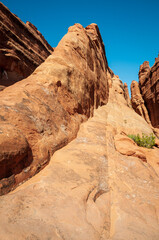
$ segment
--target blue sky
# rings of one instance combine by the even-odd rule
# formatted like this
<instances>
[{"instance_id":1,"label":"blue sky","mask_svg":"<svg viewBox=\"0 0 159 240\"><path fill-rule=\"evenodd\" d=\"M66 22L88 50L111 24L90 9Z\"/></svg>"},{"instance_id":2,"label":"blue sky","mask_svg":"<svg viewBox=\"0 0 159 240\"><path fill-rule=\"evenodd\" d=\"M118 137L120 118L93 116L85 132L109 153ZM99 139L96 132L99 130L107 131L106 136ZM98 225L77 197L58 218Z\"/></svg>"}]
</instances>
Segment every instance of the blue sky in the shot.
<instances>
[{"instance_id":1,"label":"blue sky","mask_svg":"<svg viewBox=\"0 0 159 240\"><path fill-rule=\"evenodd\" d=\"M105 46L109 66L113 70L116 75L118 75L123 82L127 82L128 86L130 86L132 80L138 80L138 74L139 66L145 61L149 61L151 67L154 63L155 59L158 55L159 51L159 0L132 0L127 0L120 1L114 0L95 0L85 0L75 1L69 0L65 1L61 0L60 1L46 0L2 0L1 2L3 3L24 22L29 21L33 23L44 36L51 46L56 47L61 38L67 33L68 27L76 23L80 23L85 27L91 23L97 23L99 27Z\"/></svg>"}]
</instances>

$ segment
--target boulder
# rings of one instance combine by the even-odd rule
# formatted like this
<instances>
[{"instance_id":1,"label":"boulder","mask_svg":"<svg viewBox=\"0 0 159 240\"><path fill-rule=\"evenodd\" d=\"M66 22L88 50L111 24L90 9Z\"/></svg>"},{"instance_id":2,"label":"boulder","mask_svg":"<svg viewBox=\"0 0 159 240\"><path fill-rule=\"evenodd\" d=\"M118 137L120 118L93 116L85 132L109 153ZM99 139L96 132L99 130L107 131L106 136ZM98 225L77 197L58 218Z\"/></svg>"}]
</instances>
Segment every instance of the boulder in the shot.
<instances>
[{"instance_id":1,"label":"boulder","mask_svg":"<svg viewBox=\"0 0 159 240\"><path fill-rule=\"evenodd\" d=\"M121 154L129 156L133 156L141 159L142 161L147 162L145 153L144 152L141 147L138 147L136 143L131 139L128 136L120 134L118 134L114 137L115 141L115 146L118 152L119 151Z\"/></svg>"}]
</instances>

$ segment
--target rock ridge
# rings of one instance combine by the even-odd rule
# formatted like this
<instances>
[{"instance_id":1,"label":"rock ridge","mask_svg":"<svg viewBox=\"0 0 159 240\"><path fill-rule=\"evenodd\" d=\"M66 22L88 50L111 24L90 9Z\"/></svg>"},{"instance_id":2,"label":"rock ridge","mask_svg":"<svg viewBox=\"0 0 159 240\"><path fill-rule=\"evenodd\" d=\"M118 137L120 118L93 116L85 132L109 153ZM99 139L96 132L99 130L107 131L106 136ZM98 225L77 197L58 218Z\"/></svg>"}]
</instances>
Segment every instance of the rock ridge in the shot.
<instances>
[{"instance_id":1,"label":"rock ridge","mask_svg":"<svg viewBox=\"0 0 159 240\"><path fill-rule=\"evenodd\" d=\"M53 153L58 149L64 146L74 138L78 131L80 123L93 115L95 109L107 103L109 92L108 81L112 74L107 63L104 47L99 30L96 24L91 24L85 29L79 23L69 28L68 32L59 43L55 50L34 72L31 76L3 90L0 94L0 107L1 111L0 116L0 122L3 126L0 136L1 142L5 136L7 146L9 146L10 138L7 137L9 133L4 129L11 125L12 136L17 136L17 142L23 137L23 141L26 145L25 152L23 148L24 143L20 149L15 146L14 152L10 152L9 148L1 153L1 168L2 170L1 175L4 179L1 179L1 194L5 193L24 180L32 176L43 168L48 162ZM9 161L10 170L7 172L7 165ZM17 165L14 164L16 158Z\"/></svg>"}]
</instances>

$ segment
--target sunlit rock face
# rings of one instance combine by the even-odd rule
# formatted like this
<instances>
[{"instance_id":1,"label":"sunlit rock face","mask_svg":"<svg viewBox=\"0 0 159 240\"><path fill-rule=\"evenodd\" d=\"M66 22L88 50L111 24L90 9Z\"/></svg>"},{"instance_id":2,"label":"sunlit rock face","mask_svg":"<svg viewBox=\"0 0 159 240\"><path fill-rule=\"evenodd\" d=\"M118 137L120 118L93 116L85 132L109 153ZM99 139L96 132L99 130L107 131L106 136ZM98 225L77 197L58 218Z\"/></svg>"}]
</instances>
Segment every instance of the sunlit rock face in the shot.
<instances>
[{"instance_id":1,"label":"sunlit rock face","mask_svg":"<svg viewBox=\"0 0 159 240\"><path fill-rule=\"evenodd\" d=\"M0 90L4 90L4 87L9 86L27 77L53 52L53 48L49 45L42 35L37 29L34 25L29 22L25 24L15 15L11 13L7 7L0 3Z\"/></svg>"},{"instance_id":2,"label":"sunlit rock face","mask_svg":"<svg viewBox=\"0 0 159 240\"><path fill-rule=\"evenodd\" d=\"M155 62L151 69L148 62L144 62L140 67L139 76L139 85L140 91L145 103L145 105L148 111L151 122L154 127L159 128L159 55L155 60Z\"/></svg>"},{"instance_id":3,"label":"sunlit rock face","mask_svg":"<svg viewBox=\"0 0 159 240\"><path fill-rule=\"evenodd\" d=\"M129 107L125 98L124 88L120 79L114 75L111 79L109 74L109 99L107 104L99 107L94 110L94 116L87 121L81 124L76 137L68 144L54 153L48 165L33 177L8 194L0 197L0 210L1 214L0 223L0 238L5 240L24 239L81 240L135 240L159 240L159 224L158 220L159 216L159 166L158 162L159 148L149 149L138 147L134 141L128 138L127 134L151 134L152 130L149 124L131 108ZM20 138L22 143L19 149L23 146L27 147L27 143L24 138ZM63 130L68 134L68 128L62 127ZM72 126L70 121L67 126ZM16 128L11 130L16 132ZM48 139L45 137L46 144Z\"/></svg>"},{"instance_id":4,"label":"sunlit rock face","mask_svg":"<svg viewBox=\"0 0 159 240\"><path fill-rule=\"evenodd\" d=\"M127 83L124 83L124 95L126 100L129 107L131 107L131 102L129 94L128 87Z\"/></svg>"},{"instance_id":5,"label":"sunlit rock face","mask_svg":"<svg viewBox=\"0 0 159 240\"><path fill-rule=\"evenodd\" d=\"M139 85L137 81L132 81L131 86L131 102L132 106L136 113L137 113L144 118L145 118L145 119L149 124L150 122L150 121L149 117L148 112L145 106L144 101L140 92Z\"/></svg>"},{"instance_id":6,"label":"sunlit rock face","mask_svg":"<svg viewBox=\"0 0 159 240\"><path fill-rule=\"evenodd\" d=\"M0 228L0 239L5 240L83 240L159 240L159 232L159 142L156 138L156 146L151 149L139 147L133 140L129 138L127 134L152 134L154 130L151 125L146 122L142 115L137 114L132 108L129 99L127 87L109 68L105 54L105 50L97 24L92 24L84 28L79 24L75 24L62 39L53 53L27 78L14 84L0 92L0 196ZM143 113L143 101L138 86L135 82L132 88L135 105ZM144 75L148 68L141 73Z\"/></svg>"},{"instance_id":7,"label":"sunlit rock face","mask_svg":"<svg viewBox=\"0 0 159 240\"><path fill-rule=\"evenodd\" d=\"M105 54L105 50L97 24L92 24L84 29L79 23L69 28L68 32L59 43L55 50L34 72L31 76L3 90L0 94L0 122L3 126L0 136L1 140L5 139L5 150L1 154L1 194L5 193L24 180L32 176L45 166L54 152L65 145L75 137L79 128L80 123L93 116L94 110L100 106L107 103L109 94L108 81L112 74L108 66ZM16 137L15 151L13 152L9 149L10 143ZM7 164L9 164L9 170L7 170ZM6 137L12 135L12 138Z\"/></svg>"}]
</instances>

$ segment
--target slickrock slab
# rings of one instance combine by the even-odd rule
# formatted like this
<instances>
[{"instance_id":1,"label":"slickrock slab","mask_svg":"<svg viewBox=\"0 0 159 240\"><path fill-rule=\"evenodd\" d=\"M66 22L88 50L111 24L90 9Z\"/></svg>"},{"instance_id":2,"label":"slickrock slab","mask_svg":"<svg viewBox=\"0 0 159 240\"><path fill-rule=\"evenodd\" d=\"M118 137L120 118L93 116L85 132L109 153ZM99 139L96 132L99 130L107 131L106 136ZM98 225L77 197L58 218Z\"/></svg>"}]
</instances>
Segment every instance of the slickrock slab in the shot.
<instances>
[{"instance_id":1,"label":"slickrock slab","mask_svg":"<svg viewBox=\"0 0 159 240\"><path fill-rule=\"evenodd\" d=\"M146 155L147 163L137 157L123 155L116 150L114 139L117 133L124 129L127 132L131 131L151 132L151 129L145 120L128 107L124 95L120 89L121 81L116 77L114 77L110 91L110 96L108 104L95 110L94 116L81 125L80 129L76 138L66 146L55 153L48 166L35 176L8 194L0 197L0 239L7 240L23 240L34 239L43 240L47 239L54 240L107 240L117 240L121 239L138 240L159 240L159 177L155 160L158 153L159 149L153 149ZM123 114L120 114L119 122L116 122L116 116L115 112L119 113L122 109ZM134 126L133 123L134 119L136 121Z\"/></svg>"},{"instance_id":2,"label":"slickrock slab","mask_svg":"<svg viewBox=\"0 0 159 240\"><path fill-rule=\"evenodd\" d=\"M64 239L69 240L91 239L93 240L100 239L101 235L105 240L109 235L109 225L110 221L109 216L110 202L108 183L108 164L106 152L106 126L105 122L106 118L96 118L94 117L82 125L80 130L76 139L60 150L55 153L48 166L35 176L19 187L11 193L0 198L0 210L1 214L0 225L0 239L6 240L9 239L41 239L60 240Z\"/></svg>"}]
</instances>

